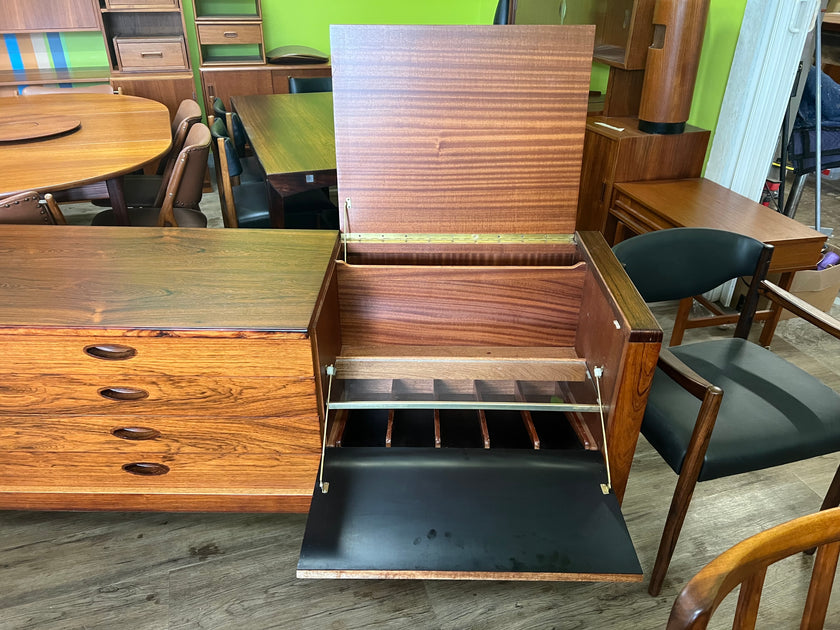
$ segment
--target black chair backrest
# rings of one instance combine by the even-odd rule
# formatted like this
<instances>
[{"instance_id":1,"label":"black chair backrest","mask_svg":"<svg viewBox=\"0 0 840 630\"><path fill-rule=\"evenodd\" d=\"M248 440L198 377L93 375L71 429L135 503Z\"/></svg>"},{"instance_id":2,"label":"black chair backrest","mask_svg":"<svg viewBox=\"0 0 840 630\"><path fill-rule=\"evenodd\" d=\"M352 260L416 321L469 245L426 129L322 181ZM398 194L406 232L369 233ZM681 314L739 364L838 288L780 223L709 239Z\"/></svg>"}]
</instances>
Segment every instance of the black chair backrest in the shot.
<instances>
[{"instance_id":1,"label":"black chair backrest","mask_svg":"<svg viewBox=\"0 0 840 630\"><path fill-rule=\"evenodd\" d=\"M300 93L307 93L328 92L332 92L332 81L331 77L317 77L303 78L289 77L289 92L293 94Z\"/></svg>"},{"instance_id":2,"label":"black chair backrest","mask_svg":"<svg viewBox=\"0 0 840 630\"><path fill-rule=\"evenodd\" d=\"M651 232L630 238L614 246L613 251L646 302L675 300L702 294L736 277L755 275L763 252L773 247L750 237L726 231L703 228L675 228Z\"/></svg>"},{"instance_id":3,"label":"black chair backrest","mask_svg":"<svg viewBox=\"0 0 840 630\"><path fill-rule=\"evenodd\" d=\"M227 176L232 177L241 176L243 168L234 146L227 132L227 128L221 119L215 119L210 129L214 146L218 146L218 139L223 139L227 168ZM221 163L218 168L221 168Z\"/></svg>"}]
</instances>

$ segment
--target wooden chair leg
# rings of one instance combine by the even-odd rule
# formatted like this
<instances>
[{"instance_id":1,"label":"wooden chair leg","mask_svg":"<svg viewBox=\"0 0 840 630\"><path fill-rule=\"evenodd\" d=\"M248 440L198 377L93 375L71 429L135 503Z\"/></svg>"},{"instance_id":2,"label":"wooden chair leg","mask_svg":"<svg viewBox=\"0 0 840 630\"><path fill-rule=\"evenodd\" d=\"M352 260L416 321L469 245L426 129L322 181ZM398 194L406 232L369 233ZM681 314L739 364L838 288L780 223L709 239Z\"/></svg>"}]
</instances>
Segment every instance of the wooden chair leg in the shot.
<instances>
[{"instance_id":1,"label":"wooden chair leg","mask_svg":"<svg viewBox=\"0 0 840 630\"><path fill-rule=\"evenodd\" d=\"M840 506L840 468L839 466L836 472L823 501L820 510L824 510L839 506Z\"/></svg>"},{"instance_id":2,"label":"wooden chair leg","mask_svg":"<svg viewBox=\"0 0 840 630\"><path fill-rule=\"evenodd\" d=\"M661 589L681 531L697 481L696 471L686 470L684 465L676 486L666 521L652 572L648 591L650 595L654 596L658 595Z\"/></svg>"},{"instance_id":3,"label":"wooden chair leg","mask_svg":"<svg viewBox=\"0 0 840 630\"><path fill-rule=\"evenodd\" d=\"M669 344L669 346L676 346L681 344L683 339L694 301L693 296L680 300Z\"/></svg>"}]
</instances>

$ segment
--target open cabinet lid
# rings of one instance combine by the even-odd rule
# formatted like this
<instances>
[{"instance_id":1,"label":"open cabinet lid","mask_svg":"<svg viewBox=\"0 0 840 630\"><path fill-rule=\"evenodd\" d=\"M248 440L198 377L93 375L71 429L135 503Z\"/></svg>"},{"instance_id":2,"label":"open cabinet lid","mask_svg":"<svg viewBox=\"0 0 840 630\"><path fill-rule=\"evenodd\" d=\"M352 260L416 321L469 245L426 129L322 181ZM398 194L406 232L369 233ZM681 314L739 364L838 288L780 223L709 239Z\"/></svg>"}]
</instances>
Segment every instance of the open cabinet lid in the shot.
<instances>
[{"instance_id":1,"label":"open cabinet lid","mask_svg":"<svg viewBox=\"0 0 840 630\"><path fill-rule=\"evenodd\" d=\"M574 232L595 26L409 26L341 25L331 27L331 44L337 171L341 214L341 228L346 233L479 233L569 234Z\"/></svg>"}]
</instances>

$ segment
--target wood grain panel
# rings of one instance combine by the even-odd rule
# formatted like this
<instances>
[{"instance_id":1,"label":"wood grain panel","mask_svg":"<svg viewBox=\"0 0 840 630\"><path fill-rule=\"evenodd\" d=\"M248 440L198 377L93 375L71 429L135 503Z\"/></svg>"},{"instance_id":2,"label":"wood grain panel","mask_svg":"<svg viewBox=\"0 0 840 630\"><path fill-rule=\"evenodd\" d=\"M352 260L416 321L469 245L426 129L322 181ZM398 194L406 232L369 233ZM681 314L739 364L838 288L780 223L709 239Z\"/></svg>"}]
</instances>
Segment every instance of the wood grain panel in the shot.
<instances>
[{"instance_id":1,"label":"wood grain panel","mask_svg":"<svg viewBox=\"0 0 840 630\"><path fill-rule=\"evenodd\" d=\"M87 30L99 30L99 22L97 14L98 2L94 5L94 0L4 0L3 9L0 13L0 33Z\"/></svg>"},{"instance_id":2,"label":"wood grain panel","mask_svg":"<svg viewBox=\"0 0 840 630\"><path fill-rule=\"evenodd\" d=\"M4 509L47 509L193 511L299 511L308 507L320 458L317 454L274 455L245 455L233 453L215 455L195 454L163 455L150 451L134 454L131 458L119 453L100 453L95 458L85 454L32 452L8 452L0 455L0 506ZM170 467L169 473L159 476L139 476L124 472L122 466L133 461L160 462Z\"/></svg>"},{"instance_id":3,"label":"wood grain panel","mask_svg":"<svg viewBox=\"0 0 840 630\"><path fill-rule=\"evenodd\" d=\"M239 378L118 376L85 376L63 375L59 376L4 376L0 382L0 415L59 414L108 414L117 417L121 415L189 415L206 414L211 417L274 416L316 413L315 385L312 376L295 380L280 378ZM115 388L119 391L127 389L146 394L140 400L108 398L108 390Z\"/></svg>"},{"instance_id":4,"label":"wood grain panel","mask_svg":"<svg viewBox=\"0 0 840 630\"><path fill-rule=\"evenodd\" d=\"M343 344L369 345L544 346L571 346L575 335L586 266L582 263L572 267L470 267L354 266L337 263Z\"/></svg>"},{"instance_id":5,"label":"wood grain panel","mask_svg":"<svg viewBox=\"0 0 840 630\"><path fill-rule=\"evenodd\" d=\"M312 230L200 230L141 228L126 230L119 227L63 226L61 230L45 230L40 226L9 226L0 235L0 274L4 279L3 301L0 305L0 326L20 326L140 329L159 331L177 330L258 331L307 331L327 267L331 262L337 236L335 232Z\"/></svg>"},{"instance_id":6,"label":"wood grain panel","mask_svg":"<svg viewBox=\"0 0 840 630\"><path fill-rule=\"evenodd\" d=\"M90 416L5 416L0 423L0 438L7 452L15 451L88 454L89 460L94 460L102 453L118 453L128 455L156 453L159 457L188 453L253 455L263 453L289 454L294 453L320 453L320 436L317 415L314 410L307 414L242 420L221 418L208 414L204 417L181 416L177 417L116 415L112 417ZM120 428L139 429L153 429L161 434L153 439L135 440L116 437L111 432ZM5 454L0 454L0 471L3 465Z\"/></svg>"},{"instance_id":7,"label":"wood grain panel","mask_svg":"<svg viewBox=\"0 0 840 630\"><path fill-rule=\"evenodd\" d=\"M0 334L0 353L5 359L0 368L0 373L39 375L63 375L67 374L125 378L131 376L280 376L289 378L312 377L312 357L308 339L278 337L272 339L82 336L78 337ZM136 349L137 353L133 358L122 360L95 359L84 350L93 346L111 346L116 345Z\"/></svg>"},{"instance_id":8,"label":"wood grain panel","mask_svg":"<svg viewBox=\"0 0 840 630\"><path fill-rule=\"evenodd\" d=\"M331 26L336 147L340 199L352 198L349 226L342 221L344 232L569 233L573 232L594 36L593 26L410 26Z\"/></svg>"},{"instance_id":9,"label":"wood grain panel","mask_svg":"<svg viewBox=\"0 0 840 630\"><path fill-rule=\"evenodd\" d=\"M340 356L336 360L336 379L426 379L507 380L566 381L584 381L586 374L586 363L570 348L510 347L401 346L357 347L344 345Z\"/></svg>"}]
</instances>

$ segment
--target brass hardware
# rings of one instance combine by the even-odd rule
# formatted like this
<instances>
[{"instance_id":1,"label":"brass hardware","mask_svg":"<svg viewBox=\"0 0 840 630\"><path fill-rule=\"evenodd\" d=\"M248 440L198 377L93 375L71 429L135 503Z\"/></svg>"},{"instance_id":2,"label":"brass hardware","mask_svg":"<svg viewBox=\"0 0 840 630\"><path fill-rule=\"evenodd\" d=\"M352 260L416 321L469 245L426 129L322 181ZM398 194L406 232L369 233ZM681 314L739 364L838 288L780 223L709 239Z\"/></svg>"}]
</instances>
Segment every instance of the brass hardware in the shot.
<instances>
[{"instance_id":1,"label":"brass hardware","mask_svg":"<svg viewBox=\"0 0 840 630\"><path fill-rule=\"evenodd\" d=\"M325 402L324 419L324 431L321 454L321 461L319 477L319 485L321 490L324 494L328 493L330 483L323 480L325 455L327 436L327 425L330 406L329 404L333 380L335 373L335 365L330 365L326 367L326 372L329 377L327 394Z\"/></svg>"},{"instance_id":2,"label":"brass hardware","mask_svg":"<svg viewBox=\"0 0 840 630\"><path fill-rule=\"evenodd\" d=\"M607 484L601 484L602 493L608 494L611 489L611 477L607 439L606 424L603 404L600 387L600 382L604 369L602 366L595 366L593 369L593 374L596 386L597 401L603 438L604 455L607 478Z\"/></svg>"}]
</instances>

